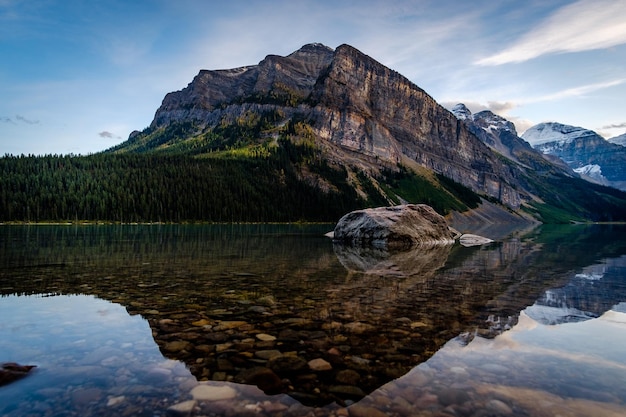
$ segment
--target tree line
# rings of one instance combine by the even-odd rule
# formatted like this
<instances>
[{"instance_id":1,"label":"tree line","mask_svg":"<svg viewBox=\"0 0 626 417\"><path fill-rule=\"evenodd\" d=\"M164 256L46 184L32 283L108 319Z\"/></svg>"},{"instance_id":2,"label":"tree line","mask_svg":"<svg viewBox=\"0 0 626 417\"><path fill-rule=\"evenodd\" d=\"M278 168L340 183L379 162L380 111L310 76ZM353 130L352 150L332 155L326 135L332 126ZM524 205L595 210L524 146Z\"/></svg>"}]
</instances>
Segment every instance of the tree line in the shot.
<instances>
[{"instance_id":1,"label":"tree line","mask_svg":"<svg viewBox=\"0 0 626 417\"><path fill-rule=\"evenodd\" d=\"M197 157L181 154L168 155L155 153L133 154L104 153L86 156L6 156L0 159L0 221L55 221L172 222L258 222L335 221L345 213L371 204L358 195L348 182L346 173L330 167L321 160L307 165L309 170L330 178L334 187L329 190L323 190L304 181L298 171L299 162L308 153L289 141L282 141L281 145L259 157L249 157L236 154L211 157Z\"/></svg>"}]
</instances>

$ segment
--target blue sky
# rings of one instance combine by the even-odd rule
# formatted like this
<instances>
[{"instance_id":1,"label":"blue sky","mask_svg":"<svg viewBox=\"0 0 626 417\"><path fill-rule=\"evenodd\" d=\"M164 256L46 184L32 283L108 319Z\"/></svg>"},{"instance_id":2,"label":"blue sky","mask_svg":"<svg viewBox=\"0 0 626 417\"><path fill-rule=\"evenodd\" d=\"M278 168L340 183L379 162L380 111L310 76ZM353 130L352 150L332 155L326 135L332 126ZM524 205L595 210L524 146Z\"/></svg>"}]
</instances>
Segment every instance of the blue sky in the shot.
<instances>
[{"instance_id":1,"label":"blue sky","mask_svg":"<svg viewBox=\"0 0 626 417\"><path fill-rule=\"evenodd\" d=\"M519 133L539 122L556 121L592 129L608 138L626 131L626 0L525 0L476 0L463 2L448 0L364 0L360 1L294 0L169 0L0 0L0 154L86 154L100 151L124 141L131 131L147 128L166 93L184 88L201 69L220 69L256 64L268 54L287 55L307 43L318 42L334 48L346 42L410 79L445 106L463 102L473 111L488 108L514 122Z\"/></svg>"}]
</instances>

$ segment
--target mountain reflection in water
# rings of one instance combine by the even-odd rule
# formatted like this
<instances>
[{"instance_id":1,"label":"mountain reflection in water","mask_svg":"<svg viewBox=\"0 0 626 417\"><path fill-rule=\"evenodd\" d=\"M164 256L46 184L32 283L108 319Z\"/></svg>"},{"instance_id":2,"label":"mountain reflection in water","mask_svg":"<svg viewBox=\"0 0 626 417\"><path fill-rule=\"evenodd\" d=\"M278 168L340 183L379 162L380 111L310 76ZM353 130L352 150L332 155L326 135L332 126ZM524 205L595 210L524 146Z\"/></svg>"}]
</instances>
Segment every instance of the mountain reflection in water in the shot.
<instances>
[{"instance_id":1,"label":"mountain reflection in water","mask_svg":"<svg viewBox=\"0 0 626 417\"><path fill-rule=\"evenodd\" d=\"M591 360L597 355L603 356L622 333L609 330L624 327L617 305L626 300L624 227L614 226L577 226L546 228L481 248L439 247L400 253L388 253L336 246L322 235L330 226L245 226L4 226L0 228L0 277L1 307L19 305L27 294L87 294L125 306L130 314L144 317L163 356L148 360L127 351L100 358L78 370L71 350L29 349L24 334L37 343L73 330L65 321L49 327L37 325L36 312L17 308L15 320L31 324L1 328L0 350L20 356L0 359L39 365L36 373L0 391L6 415L23 415L38 408L82 407L81 415L95 415L134 409L182 411L200 415L210 410L219 415L248 412L306 416L310 406L324 407L328 414L342 415L345 405L356 416L376 409L388 415L408 415L445 409L467 416L485 409L495 415L541 415L533 403L535 398L560 409L598 407L605 414L624 406L624 358L618 350L603 361ZM599 340L597 346L572 338L569 344L559 344L541 330L548 324L592 319L576 324ZM86 371L78 380L67 379L63 397L40 385L50 368L60 373L64 363L70 375ZM200 379L209 387L227 386L228 400L212 402L192 394ZM86 336L67 335L85 344L94 339L93 351L108 345L88 332ZM560 341L579 328L558 326ZM136 344L119 340L108 344L128 347ZM54 319L55 308L47 312Z\"/></svg>"}]
</instances>

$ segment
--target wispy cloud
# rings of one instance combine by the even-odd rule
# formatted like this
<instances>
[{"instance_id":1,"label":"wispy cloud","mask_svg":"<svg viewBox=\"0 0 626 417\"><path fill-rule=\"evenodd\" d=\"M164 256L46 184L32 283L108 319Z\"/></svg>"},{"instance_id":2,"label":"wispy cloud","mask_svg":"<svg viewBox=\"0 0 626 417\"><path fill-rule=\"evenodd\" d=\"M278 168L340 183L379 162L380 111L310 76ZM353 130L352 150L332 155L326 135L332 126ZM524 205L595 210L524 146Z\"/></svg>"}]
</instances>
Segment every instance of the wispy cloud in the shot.
<instances>
[{"instance_id":1,"label":"wispy cloud","mask_svg":"<svg viewBox=\"0 0 626 417\"><path fill-rule=\"evenodd\" d=\"M40 121L38 120L29 119L25 117L20 115L16 115L15 118L18 121L27 124L31 125L35 125L40 123Z\"/></svg>"},{"instance_id":2,"label":"wispy cloud","mask_svg":"<svg viewBox=\"0 0 626 417\"><path fill-rule=\"evenodd\" d=\"M626 1L614 0L580 0L558 10L537 27L533 29L511 46L498 53L476 61L476 65L498 65L523 62L548 54L583 51L608 48L626 43Z\"/></svg>"},{"instance_id":3,"label":"wispy cloud","mask_svg":"<svg viewBox=\"0 0 626 417\"><path fill-rule=\"evenodd\" d=\"M603 126L602 129L615 129L626 128L626 122L621 122L623 123L612 124Z\"/></svg>"},{"instance_id":4,"label":"wispy cloud","mask_svg":"<svg viewBox=\"0 0 626 417\"><path fill-rule=\"evenodd\" d=\"M525 100L526 103L531 103L550 101L554 101L566 98L583 96L598 90L617 86L625 83L626 79L619 79L615 80L585 85L562 90L557 92Z\"/></svg>"},{"instance_id":5,"label":"wispy cloud","mask_svg":"<svg viewBox=\"0 0 626 417\"><path fill-rule=\"evenodd\" d=\"M29 119L23 116L19 115L15 115L13 118L4 116L0 117L0 121L4 123L17 124L21 123L24 124L32 125L36 125L40 124L40 121L38 120Z\"/></svg>"}]
</instances>

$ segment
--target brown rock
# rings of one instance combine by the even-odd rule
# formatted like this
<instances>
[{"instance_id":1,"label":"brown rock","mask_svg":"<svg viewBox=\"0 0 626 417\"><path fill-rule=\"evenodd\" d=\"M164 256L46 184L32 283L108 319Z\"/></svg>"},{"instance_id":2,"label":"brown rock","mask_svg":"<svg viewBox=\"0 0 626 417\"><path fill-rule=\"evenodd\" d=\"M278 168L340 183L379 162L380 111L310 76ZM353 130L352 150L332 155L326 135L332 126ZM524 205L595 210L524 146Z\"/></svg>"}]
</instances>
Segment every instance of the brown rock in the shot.
<instances>
[{"instance_id":1,"label":"brown rock","mask_svg":"<svg viewBox=\"0 0 626 417\"><path fill-rule=\"evenodd\" d=\"M172 341L165 344L164 349L164 350L168 352L175 353L182 351L192 351L193 347L193 344L189 342L185 341Z\"/></svg>"},{"instance_id":2,"label":"brown rock","mask_svg":"<svg viewBox=\"0 0 626 417\"><path fill-rule=\"evenodd\" d=\"M328 371L332 370L332 365L328 362L325 360L321 358L317 358L310 361L308 363L309 368L313 371L318 372Z\"/></svg>"},{"instance_id":3,"label":"brown rock","mask_svg":"<svg viewBox=\"0 0 626 417\"><path fill-rule=\"evenodd\" d=\"M361 377L359 373L353 370L349 369L345 369L338 372L336 376L336 381L343 385L352 385L356 386L359 382Z\"/></svg>"},{"instance_id":4,"label":"brown rock","mask_svg":"<svg viewBox=\"0 0 626 417\"><path fill-rule=\"evenodd\" d=\"M274 357L268 361L268 367L278 374L286 374L293 373L301 371L307 367L307 361L297 356L283 355L284 356Z\"/></svg>"}]
</instances>

